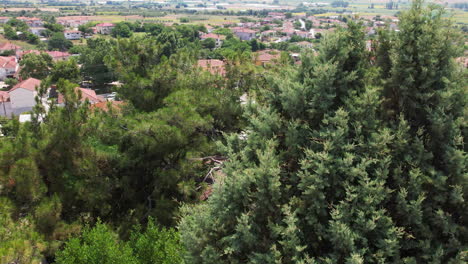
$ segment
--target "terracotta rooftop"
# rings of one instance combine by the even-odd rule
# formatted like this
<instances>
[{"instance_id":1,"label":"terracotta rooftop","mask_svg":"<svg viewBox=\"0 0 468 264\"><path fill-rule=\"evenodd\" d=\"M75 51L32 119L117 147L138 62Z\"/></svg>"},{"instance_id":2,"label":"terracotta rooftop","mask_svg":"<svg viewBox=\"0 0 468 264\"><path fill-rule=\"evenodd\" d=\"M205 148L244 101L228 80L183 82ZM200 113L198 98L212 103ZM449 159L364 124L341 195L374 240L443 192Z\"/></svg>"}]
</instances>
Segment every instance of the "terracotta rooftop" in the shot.
<instances>
[{"instance_id":1,"label":"terracotta rooftop","mask_svg":"<svg viewBox=\"0 0 468 264\"><path fill-rule=\"evenodd\" d=\"M10 57L0 57L0 68L6 68L10 69L12 68L16 68L17 64L16 57L12 56L8 56Z\"/></svg>"},{"instance_id":2,"label":"terracotta rooftop","mask_svg":"<svg viewBox=\"0 0 468 264\"><path fill-rule=\"evenodd\" d=\"M223 61L215 59L206 59L208 60L202 59L204 60L198 60L197 65L198 63L198 66L205 70L207 70L213 74L218 74L223 75L226 73L224 65L226 64Z\"/></svg>"},{"instance_id":3,"label":"terracotta rooftop","mask_svg":"<svg viewBox=\"0 0 468 264\"><path fill-rule=\"evenodd\" d=\"M21 89L20 88L32 91L35 91L37 87L39 87L41 82L40 80L33 78L29 78L15 85L9 92L11 92L17 89Z\"/></svg>"},{"instance_id":4,"label":"terracotta rooftop","mask_svg":"<svg viewBox=\"0 0 468 264\"><path fill-rule=\"evenodd\" d=\"M75 87L75 92L80 92L81 94L81 101L85 101L87 98L89 102L93 104L101 102L105 102L105 100L102 96L96 95L95 91L90 89L83 88L77 87L76 89ZM58 98L58 102L59 104L64 103L64 99L62 94L59 93Z\"/></svg>"},{"instance_id":5,"label":"terracotta rooftop","mask_svg":"<svg viewBox=\"0 0 468 264\"><path fill-rule=\"evenodd\" d=\"M0 44L0 50L19 50L22 48L18 46L13 44L10 42L5 42Z\"/></svg>"},{"instance_id":6,"label":"terracotta rooftop","mask_svg":"<svg viewBox=\"0 0 468 264\"><path fill-rule=\"evenodd\" d=\"M202 39L209 39L207 38L219 39L223 40L227 37L226 36L212 33L207 33L209 34L205 34L199 37Z\"/></svg>"},{"instance_id":7,"label":"terracotta rooftop","mask_svg":"<svg viewBox=\"0 0 468 264\"><path fill-rule=\"evenodd\" d=\"M55 51L46 51L46 53L50 55L53 58L58 58L71 56L71 54L67 52Z\"/></svg>"},{"instance_id":8,"label":"terracotta rooftop","mask_svg":"<svg viewBox=\"0 0 468 264\"><path fill-rule=\"evenodd\" d=\"M99 23L101 24L97 24L96 27L113 27L116 25L112 23Z\"/></svg>"}]
</instances>

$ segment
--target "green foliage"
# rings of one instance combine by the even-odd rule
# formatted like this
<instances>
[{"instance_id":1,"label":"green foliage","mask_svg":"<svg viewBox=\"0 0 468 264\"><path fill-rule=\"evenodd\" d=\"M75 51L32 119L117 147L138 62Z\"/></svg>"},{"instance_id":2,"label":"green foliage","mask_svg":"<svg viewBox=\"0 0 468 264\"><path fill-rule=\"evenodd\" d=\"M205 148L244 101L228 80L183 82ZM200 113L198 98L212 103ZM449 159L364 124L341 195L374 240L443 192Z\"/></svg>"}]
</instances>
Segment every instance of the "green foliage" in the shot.
<instances>
[{"instance_id":1,"label":"green foliage","mask_svg":"<svg viewBox=\"0 0 468 264\"><path fill-rule=\"evenodd\" d=\"M119 37L126 38L131 37L133 33L128 25L124 22L120 22L119 24L118 22L112 30L111 35L114 37Z\"/></svg>"},{"instance_id":2,"label":"green foliage","mask_svg":"<svg viewBox=\"0 0 468 264\"><path fill-rule=\"evenodd\" d=\"M65 51L72 47L73 45L73 43L69 40L66 39L63 33L59 32L56 32L50 37L47 44L48 44L48 49L50 50L54 50Z\"/></svg>"},{"instance_id":3,"label":"green foliage","mask_svg":"<svg viewBox=\"0 0 468 264\"><path fill-rule=\"evenodd\" d=\"M63 32L64 30L64 26L60 24L56 23L45 23L44 26L46 28L53 32Z\"/></svg>"},{"instance_id":4,"label":"green foliage","mask_svg":"<svg viewBox=\"0 0 468 264\"><path fill-rule=\"evenodd\" d=\"M95 23L93 22L88 22L88 23L81 25L78 26L78 30L82 32L84 34L92 34L93 32L92 26L93 28L95 25Z\"/></svg>"},{"instance_id":5,"label":"green foliage","mask_svg":"<svg viewBox=\"0 0 468 264\"><path fill-rule=\"evenodd\" d=\"M96 86L98 87L102 86L107 83L114 81L114 71L110 68L104 63L104 59L111 51L112 43L102 38L95 39L87 39L87 47L83 49L80 54L79 61L82 65L81 72L85 80L90 81Z\"/></svg>"},{"instance_id":6,"label":"green foliage","mask_svg":"<svg viewBox=\"0 0 468 264\"><path fill-rule=\"evenodd\" d=\"M16 32L12 26L8 25L4 25L3 30L4 30L4 34L5 38L9 39L10 40L17 40L18 38Z\"/></svg>"},{"instance_id":7,"label":"green foliage","mask_svg":"<svg viewBox=\"0 0 468 264\"><path fill-rule=\"evenodd\" d=\"M468 236L466 229L466 156L463 144L465 136L466 81L453 63L457 48L457 40L452 27L446 25L438 8L425 8L417 0L411 9L401 16L400 32L395 35L381 36L380 51L384 56L376 69L370 65L370 55L366 52L362 25L349 21L347 29L339 29L322 40L317 56L304 56L300 70L288 67L267 76L267 82L245 107L247 123L243 134L227 135L223 151L230 159L223 170L225 177L215 183L213 192L206 203L185 206L179 228L187 253L184 259L189 263L465 263L466 243Z\"/></svg>"},{"instance_id":8,"label":"green foliage","mask_svg":"<svg viewBox=\"0 0 468 264\"><path fill-rule=\"evenodd\" d=\"M94 228L87 227L83 232L81 238L71 238L66 244L64 250L57 253L56 263L63 264L104 264L117 263L127 264L138 263L136 258L132 255L132 251L130 247L123 243L119 243L117 236L108 226L100 222L98 222Z\"/></svg>"},{"instance_id":9,"label":"green foliage","mask_svg":"<svg viewBox=\"0 0 468 264\"><path fill-rule=\"evenodd\" d=\"M24 79L31 77L33 78L42 79L48 76L53 65L53 61L51 56L46 53L34 54L36 53L31 53L24 55L20 63L21 67L20 76Z\"/></svg>"},{"instance_id":10,"label":"green foliage","mask_svg":"<svg viewBox=\"0 0 468 264\"><path fill-rule=\"evenodd\" d=\"M76 61L73 59L69 59L64 61L59 61L55 63L54 64L52 68L49 76L52 83L56 83L59 79L66 79L72 82L77 83L80 81L80 70L78 66Z\"/></svg>"},{"instance_id":11,"label":"green foliage","mask_svg":"<svg viewBox=\"0 0 468 264\"><path fill-rule=\"evenodd\" d=\"M216 46L216 40L212 38L208 38L204 40L203 40L201 44L203 48L208 49L214 49Z\"/></svg>"},{"instance_id":12,"label":"green foliage","mask_svg":"<svg viewBox=\"0 0 468 264\"><path fill-rule=\"evenodd\" d=\"M161 228L154 224L153 219L149 218L148 220L148 224L144 232L137 226L132 233L128 243L137 259L140 264L170 264L183 263L182 256L184 250L180 242L179 233L172 229Z\"/></svg>"},{"instance_id":13,"label":"green foliage","mask_svg":"<svg viewBox=\"0 0 468 264\"><path fill-rule=\"evenodd\" d=\"M68 263L114 263L165 264L182 263L182 255L183 249L180 244L178 233L172 229L158 228L150 217L148 224L145 230L141 230L140 226L136 226L129 241L125 242L118 239L117 235L105 224L98 222L93 228L87 227L79 238L72 238L66 244L64 249L57 254L56 262L65 264Z\"/></svg>"},{"instance_id":14,"label":"green foliage","mask_svg":"<svg viewBox=\"0 0 468 264\"><path fill-rule=\"evenodd\" d=\"M44 241L42 236L34 230L34 225L30 218L17 219L13 218L15 211L15 207L11 200L4 197L0 197L0 261L3 263L13 263L11 262L38 264L41 263L43 256L41 252L44 250Z\"/></svg>"}]
</instances>

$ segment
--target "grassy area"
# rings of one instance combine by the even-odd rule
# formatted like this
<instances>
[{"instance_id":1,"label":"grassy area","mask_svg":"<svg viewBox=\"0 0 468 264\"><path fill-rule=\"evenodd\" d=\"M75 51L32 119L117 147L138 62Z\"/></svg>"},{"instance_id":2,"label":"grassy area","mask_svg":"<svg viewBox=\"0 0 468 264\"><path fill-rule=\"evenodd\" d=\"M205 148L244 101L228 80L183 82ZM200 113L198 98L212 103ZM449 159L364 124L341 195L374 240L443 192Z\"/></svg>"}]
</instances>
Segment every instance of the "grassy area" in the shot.
<instances>
[{"instance_id":1,"label":"grassy area","mask_svg":"<svg viewBox=\"0 0 468 264\"><path fill-rule=\"evenodd\" d=\"M26 50L35 49L36 47L35 45L27 43L27 42L15 40L10 40L6 39L3 35L0 35L0 43L9 42L10 42L16 45L21 47L21 48Z\"/></svg>"}]
</instances>

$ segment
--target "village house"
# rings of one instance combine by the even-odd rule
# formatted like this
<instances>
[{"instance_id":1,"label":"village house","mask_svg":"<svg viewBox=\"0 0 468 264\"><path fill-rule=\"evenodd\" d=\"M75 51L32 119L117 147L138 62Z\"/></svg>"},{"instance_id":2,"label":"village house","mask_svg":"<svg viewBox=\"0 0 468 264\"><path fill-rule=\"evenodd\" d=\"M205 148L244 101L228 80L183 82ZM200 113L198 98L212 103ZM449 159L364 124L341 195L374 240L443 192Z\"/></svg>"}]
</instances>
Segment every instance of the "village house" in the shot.
<instances>
[{"instance_id":1,"label":"village house","mask_svg":"<svg viewBox=\"0 0 468 264\"><path fill-rule=\"evenodd\" d=\"M68 17L61 17L57 18L57 23L67 27L73 28L77 28L78 26L83 25L89 22L90 22L89 18L85 16L70 16Z\"/></svg>"},{"instance_id":2,"label":"village house","mask_svg":"<svg viewBox=\"0 0 468 264\"><path fill-rule=\"evenodd\" d=\"M2 53L8 51L14 51L15 53L20 51L21 49L22 48L18 46L13 44L10 42L5 42L0 44L0 53Z\"/></svg>"},{"instance_id":3,"label":"village house","mask_svg":"<svg viewBox=\"0 0 468 264\"><path fill-rule=\"evenodd\" d=\"M205 28L206 28L208 33L210 33L215 30L214 29L212 26L208 25L206 25Z\"/></svg>"},{"instance_id":4,"label":"village house","mask_svg":"<svg viewBox=\"0 0 468 264\"><path fill-rule=\"evenodd\" d=\"M71 54L67 52L57 51L46 51L46 53L50 55L54 61L60 61L67 60L71 55Z\"/></svg>"},{"instance_id":5,"label":"village house","mask_svg":"<svg viewBox=\"0 0 468 264\"><path fill-rule=\"evenodd\" d=\"M6 80L4 79L9 78L13 77L18 70L19 66L17 62L17 58L14 56L10 56L6 57L0 57L0 80Z\"/></svg>"},{"instance_id":6,"label":"village house","mask_svg":"<svg viewBox=\"0 0 468 264\"><path fill-rule=\"evenodd\" d=\"M201 59L203 60L198 60L197 65L204 70L208 71L213 74L218 74L222 76L224 76L226 72L225 69L225 64L223 61L215 59Z\"/></svg>"},{"instance_id":7,"label":"village house","mask_svg":"<svg viewBox=\"0 0 468 264\"><path fill-rule=\"evenodd\" d=\"M42 27L32 27L28 29L30 30L29 31L33 34L40 37L41 35L42 37L42 33L46 31L46 28Z\"/></svg>"},{"instance_id":8,"label":"village house","mask_svg":"<svg viewBox=\"0 0 468 264\"><path fill-rule=\"evenodd\" d=\"M302 42L298 42L294 44L302 48L308 49L313 48L313 44L307 41L300 41Z\"/></svg>"},{"instance_id":9,"label":"village house","mask_svg":"<svg viewBox=\"0 0 468 264\"><path fill-rule=\"evenodd\" d=\"M223 35L216 34L212 33L207 33L209 34L204 34L200 36L201 41L202 40L205 40L210 38L214 39L216 44L215 47L218 48L222 46L223 42L224 41L226 37Z\"/></svg>"},{"instance_id":10,"label":"village house","mask_svg":"<svg viewBox=\"0 0 468 264\"><path fill-rule=\"evenodd\" d=\"M26 23L29 27L43 27L44 25L43 21L41 19L33 17L17 17L17 19L22 21Z\"/></svg>"},{"instance_id":11,"label":"village house","mask_svg":"<svg viewBox=\"0 0 468 264\"><path fill-rule=\"evenodd\" d=\"M27 50L25 51L18 51L16 54L17 57L20 61L22 58L22 57L28 54L32 54L31 53L38 55L41 53L39 50Z\"/></svg>"},{"instance_id":12,"label":"village house","mask_svg":"<svg viewBox=\"0 0 468 264\"><path fill-rule=\"evenodd\" d=\"M0 24L4 24L8 22L10 19L10 17L0 17Z\"/></svg>"},{"instance_id":13,"label":"village house","mask_svg":"<svg viewBox=\"0 0 468 264\"><path fill-rule=\"evenodd\" d=\"M255 53L255 55L254 60L256 65L260 66L264 66L268 65L273 64L279 60L281 56L280 51L276 50L262 50L264 51L259 51Z\"/></svg>"},{"instance_id":14,"label":"village house","mask_svg":"<svg viewBox=\"0 0 468 264\"><path fill-rule=\"evenodd\" d=\"M85 88L78 87L74 89L76 93L81 95L81 102L85 102L87 100L91 105L103 102L107 102L105 98L101 96L96 94L94 90ZM65 100L62 94L58 94L57 102L59 106L63 106L65 104Z\"/></svg>"},{"instance_id":15,"label":"village house","mask_svg":"<svg viewBox=\"0 0 468 264\"><path fill-rule=\"evenodd\" d=\"M82 33L81 31L73 30L66 30L65 32L64 30L64 35L66 39L70 40L74 40L81 39L82 37Z\"/></svg>"},{"instance_id":16,"label":"village house","mask_svg":"<svg viewBox=\"0 0 468 264\"><path fill-rule=\"evenodd\" d=\"M249 41L255 38L256 38L256 31L250 29L244 28L235 28L237 29L233 29L234 34L235 34L239 39Z\"/></svg>"},{"instance_id":17,"label":"village house","mask_svg":"<svg viewBox=\"0 0 468 264\"><path fill-rule=\"evenodd\" d=\"M273 19L284 20L285 18L285 14L281 12L269 12L268 15L268 17L271 17Z\"/></svg>"},{"instance_id":18,"label":"village house","mask_svg":"<svg viewBox=\"0 0 468 264\"><path fill-rule=\"evenodd\" d=\"M41 82L40 80L34 78L30 78L23 81L14 86L13 88L8 91L11 105L12 112L16 115L29 111L31 111L36 104L35 98L37 95L37 87L39 87Z\"/></svg>"},{"instance_id":19,"label":"village house","mask_svg":"<svg viewBox=\"0 0 468 264\"><path fill-rule=\"evenodd\" d=\"M294 34L303 38L312 38L314 37L314 33L313 32L301 31L296 31Z\"/></svg>"},{"instance_id":20,"label":"village house","mask_svg":"<svg viewBox=\"0 0 468 264\"><path fill-rule=\"evenodd\" d=\"M107 35L105 34L110 34L115 27L115 24L109 23L101 23L96 25L96 31L97 33Z\"/></svg>"}]
</instances>

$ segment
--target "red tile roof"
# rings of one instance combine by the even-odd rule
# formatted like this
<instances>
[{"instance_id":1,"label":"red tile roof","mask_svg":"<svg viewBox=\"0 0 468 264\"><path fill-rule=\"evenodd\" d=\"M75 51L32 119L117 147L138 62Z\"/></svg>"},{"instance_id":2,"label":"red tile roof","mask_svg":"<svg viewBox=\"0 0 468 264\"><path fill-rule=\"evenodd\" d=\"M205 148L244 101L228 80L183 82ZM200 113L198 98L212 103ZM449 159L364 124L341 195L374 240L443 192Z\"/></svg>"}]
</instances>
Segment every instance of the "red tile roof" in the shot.
<instances>
[{"instance_id":1,"label":"red tile roof","mask_svg":"<svg viewBox=\"0 0 468 264\"><path fill-rule=\"evenodd\" d=\"M29 21L36 20L41 20L39 18L31 17L18 17L15 19L22 20L31 20Z\"/></svg>"},{"instance_id":2,"label":"red tile roof","mask_svg":"<svg viewBox=\"0 0 468 264\"><path fill-rule=\"evenodd\" d=\"M16 58L17 57L11 56L7 57L0 57L0 68L5 68L10 69L15 68L17 67L17 63Z\"/></svg>"},{"instance_id":3,"label":"red tile roof","mask_svg":"<svg viewBox=\"0 0 468 264\"><path fill-rule=\"evenodd\" d=\"M38 50L27 50L25 51L21 51L17 52L18 57L21 58L25 55L28 54L35 54L39 55L41 52Z\"/></svg>"},{"instance_id":4,"label":"red tile roof","mask_svg":"<svg viewBox=\"0 0 468 264\"><path fill-rule=\"evenodd\" d=\"M102 96L96 95L95 91L90 89L83 88L77 87L76 89L75 87L75 92L80 92L81 94L81 101L85 101L87 98L89 102L93 104L101 102L105 102L105 100ZM62 94L59 94L58 97L58 102L59 104L64 103L64 99Z\"/></svg>"},{"instance_id":5,"label":"red tile roof","mask_svg":"<svg viewBox=\"0 0 468 264\"><path fill-rule=\"evenodd\" d=\"M58 58L68 57L72 55L71 54L67 52L55 51L47 51L45 52L51 56L51 57L55 59Z\"/></svg>"},{"instance_id":6,"label":"red tile roof","mask_svg":"<svg viewBox=\"0 0 468 264\"><path fill-rule=\"evenodd\" d=\"M109 109L108 105L110 104L113 109L120 110L121 106L125 103L122 101L101 101L103 102L99 102L90 106L92 110L93 109L100 109L107 112Z\"/></svg>"},{"instance_id":7,"label":"red tile roof","mask_svg":"<svg viewBox=\"0 0 468 264\"><path fill-rule=\"evenodd\" d=\"M6 43L1 43L0 46L0 50L19 50L22 48L18 46L13 44L10 42L4 42Z\"/></svg>"},{"instance_id":8,"label":"red tile roof","mask_svg":"<svg viewBox=\"0 0 468 264\"><path fill-rule=\"evenodd\" d=\"M251 29L243 28L239 28L241 29L234 29L234 32L237 33L248 33L253 34L257 32Z\"/></svg>"},{"instance_id":9,"label":"red tile roof","mask_svg":"<svg viewBox=\"0 0 468 264\"><path fill-rule=\"evenodd\" d=\"M113 27L116 25L112 23L99 23L101 24L97 24L96 27Z\"/></svg>"},{"instance_id":10,"label":"red tile roof","mask_svg":"<svg viewBox=\"0 0 468 264\"><path fill-rule=\"evenodd\" d=\"M215 59L209 59L207 60L198 60L198 63L197 61L198 66L205 70L207 70L213 74L218 74L223 75L226 73L224 65L226 64L223 61Z\"/></svg>"},{"instance_id":11,"label":"red tile roof","mask_svg":"<svg viewBox=\"0 0 468 264\"><path fill-rule=\"evenodd\" d=\"M26 89L31 91L35 91L37 87L39 87L41 82L40 80L33 78L29 78L17 84L11 89L8 91L11 92L20 88Z\"/></svg>"},{"instance_id":12,"label":"red tile roof","mask_svg":"<svg viewBox=\"0 0 468 264\"><path fill-rule=\"evenodd\" d=\"M223 40L227 37L226 36L212 33L207 33L209 34L205 34L199 37L202 39L209 39L207 38L219 39Z\"/></svg>"}]
</instances>

